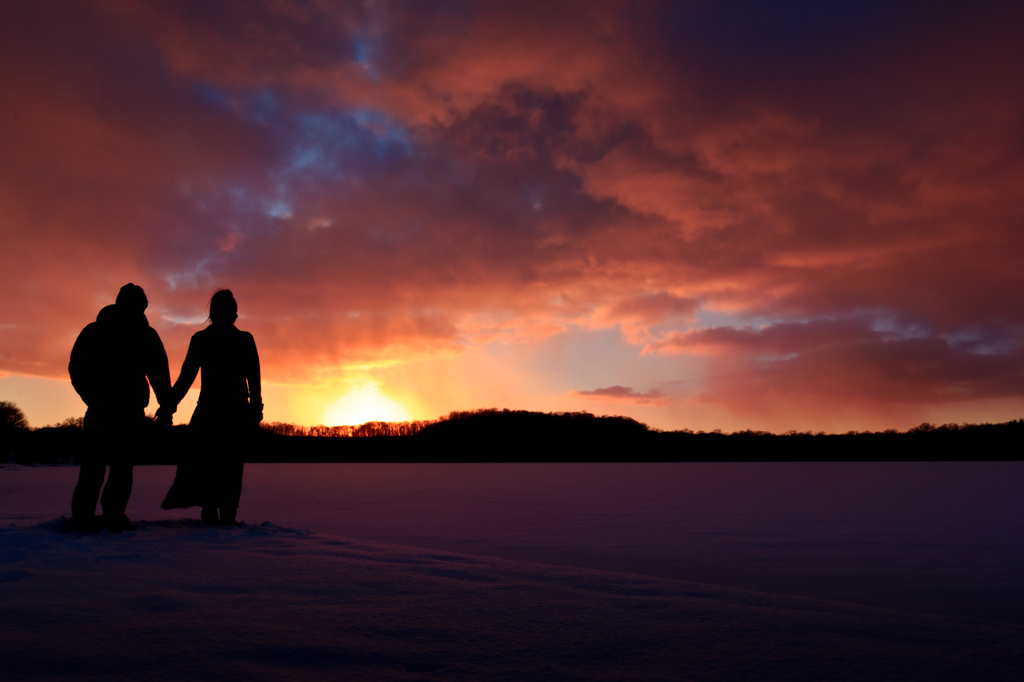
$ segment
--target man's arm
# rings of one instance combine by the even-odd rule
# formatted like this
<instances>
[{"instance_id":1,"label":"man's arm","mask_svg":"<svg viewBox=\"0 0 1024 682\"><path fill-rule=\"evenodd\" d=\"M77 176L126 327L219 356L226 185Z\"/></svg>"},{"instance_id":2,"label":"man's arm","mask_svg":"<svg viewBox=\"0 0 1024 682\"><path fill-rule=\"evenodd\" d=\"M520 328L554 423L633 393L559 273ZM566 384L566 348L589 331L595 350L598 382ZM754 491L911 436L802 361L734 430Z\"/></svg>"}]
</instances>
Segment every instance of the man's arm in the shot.
<instances>
[{"instance_id":1,"label":"man's arm","mask_svg":"<svg viewBox=\"0 0 1024 682\"><path fill-rule=\"evenodd\" d=\"M156 331L151 329L150 346L147 356L147 376L155 394L158 402L162 408L176 408L177 401L173 400L169 374L169 365L165 349Z\"/></svg>"},{"instance_id":2,"label":"man's arm","mask_svg":"<svg viewBox=\"0 0 1024 682\"><path fill-rule=\"evenodd\" d=\"M93 365L95 361L95 331L91 324L86 326L77 338L72 350L68 369L73 387L88 407L93 401L93 393L95 386L95 369Z\"/></svg>"},{"instance_id":3,"label":"man's arm","mask_svg":"<svg viewBox=\"0 0 1024 682\"><path fill-rule=\"evenodd\" d=\"M258 353L254 339L251 334L248 334L248 340L251 347L246 365L246 376L249 392L250 407L252 411L253 420L257 424L263 420L263 406L261 390L261 378L260 363Z\"/></svg>"},{"instance_id":4,"label":"man's arm","mask_svg":"<svg viewBox=\"0 0 1024 682\"><path fill-rule=\"evenodd\" d=\"M165 350L157 332L150 328L149 348L147 350L147 376L160 406L156 414L158 423L169 427L173 421L173 415L176 410L177 402L173 400L169 375L169 365Z\"/></svg>"}]
</instances>

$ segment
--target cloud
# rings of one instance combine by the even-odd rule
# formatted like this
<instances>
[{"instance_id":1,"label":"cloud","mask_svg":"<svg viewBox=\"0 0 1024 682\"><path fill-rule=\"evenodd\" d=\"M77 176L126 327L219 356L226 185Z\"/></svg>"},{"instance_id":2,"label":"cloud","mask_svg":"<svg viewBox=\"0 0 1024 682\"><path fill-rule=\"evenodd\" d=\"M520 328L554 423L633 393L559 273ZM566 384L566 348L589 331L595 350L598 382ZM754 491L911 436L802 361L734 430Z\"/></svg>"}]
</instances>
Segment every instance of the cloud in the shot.
<instances>
[{"instance_id":1,"label":"cloud","mask_svg":"<svg viewBox=\"0 0 1024 682\"><path fill-rule=\"evenodd\" d=\"M881 332L876 332L862 319L843 320L816 320L804 323L779 323L760 328L711 327L682 332L675 332L644 347L644 353L685 353L711 355L735 354L764 356L777 358L821 348L877 341L884 342L894 335Z\"/></svg>"},{"instance_id":2,"label":"cloud","mask_svg":"<svg viewBox=\"0 0 1024 682\"><path fill-rule=\"evenodd\" d=\"M795 413L822 418L852 409L875 414L965 401L1019 396L1024 389L1024 330L1004 328L947 337L921 326L884 324L864 318L773 324L760 329L719 327L674 334L648 345L646 353L685 353L711 356L704 388L691 402L723 404L738 412L758 415Z\"/></svg>"},{"instance_id":3,"label":"cloud","mask_svg":"<svg viewBox=\"0 0 1024 682\"><path fill-rule=\"evenodd\" d=\"M0 131L0 284L0 371L60 378L75 335L127 280L143 284L151 301L151 318L174 356L197 326L171 320L198 320L214 288L235 290L243 325L256 335L270 380L303 381L362 366L471 355L489 344L534 344L569 331L617 328L642 358L705 357L706 374L664 377L705 382L697 393L742 410L770 403L772 395L825 395L821 377L835 377L828 404L855 408L896 399L929 403L1019 393L1015 351L980 353L952 340L976 335L978 347L1004 347L1024 323L1024 238L1019 228L1024 209L1024 51L1012 30L1024 16L1018 6L916 3L780 4L462 3L340 5L267 1L206 5L141 3L11 4L0 9L0 88L6 104ZM928 333L918 338L884 331L885 320L910 321ZM904 371L915 352L928 359L929 372Z\"/></svg>"},{"instance_id":4,"label":"cloud","mask_svg":"<svg viewBox=\"0 0 1024 682\"><path fill-rule=\"evenodd\" d=\"M695 299L678 297L666 292L652 292L620 297L607 304L597 307L590 318L595 325L620 325L627 341L634 344L640 344L650 336L650 328L671 319L680 320L690 320L699 306L699 301Z\"/></svg>"},{"instance_id":5,"label":"cloud","mask_svg":"<svg viewBox=\"0 0 1024 682\"><path fill-rule=\"evenodd\" d=\"M644 405L655 405L668 403L670 398L656 390L644 393L636 392L630 387L616 385L605 388L598 388L591 391L583 391L575 390L569 393L569 396L609 402L635 404Z\"/></svg>"}]
</instances>

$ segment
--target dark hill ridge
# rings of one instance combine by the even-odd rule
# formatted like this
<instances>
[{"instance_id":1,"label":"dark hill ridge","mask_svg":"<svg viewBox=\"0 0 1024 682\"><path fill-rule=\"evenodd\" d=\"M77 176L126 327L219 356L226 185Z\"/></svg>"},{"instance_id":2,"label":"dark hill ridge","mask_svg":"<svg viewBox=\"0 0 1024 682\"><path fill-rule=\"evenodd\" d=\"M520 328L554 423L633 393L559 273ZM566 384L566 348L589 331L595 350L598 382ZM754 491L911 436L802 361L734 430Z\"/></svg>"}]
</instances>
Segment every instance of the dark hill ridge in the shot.
<instances>
[{"instance_id":1,"label":"dark hill ridge","mask_svg":"<svg viewBox=\"0 0 1024 682\"><path fill-rule=\"evenodd\" d=\"M626 416L598 416L585 412L545 413L516 410L485 409L452 413L434 421L393 423L373 422L354 427L307 427L278 423L264 424L253 442L245 446L248 462L453 462L484 461L503 462L587 461L829 461L1020 460L1024 438L1024 419L998 424L932 426L927 423L905 432L852 432L841 434L742 431L730 434L683 431L659 431ZM37 429L17 428L0 430L0 464L10 456L18 463L79 463L85 444L81 419L70 419L58 425ZM176 463L179 453L194 450L187 425L166 429L153 425L148 441L140 444L138 463Z\"/></svg>"}]
</instances>

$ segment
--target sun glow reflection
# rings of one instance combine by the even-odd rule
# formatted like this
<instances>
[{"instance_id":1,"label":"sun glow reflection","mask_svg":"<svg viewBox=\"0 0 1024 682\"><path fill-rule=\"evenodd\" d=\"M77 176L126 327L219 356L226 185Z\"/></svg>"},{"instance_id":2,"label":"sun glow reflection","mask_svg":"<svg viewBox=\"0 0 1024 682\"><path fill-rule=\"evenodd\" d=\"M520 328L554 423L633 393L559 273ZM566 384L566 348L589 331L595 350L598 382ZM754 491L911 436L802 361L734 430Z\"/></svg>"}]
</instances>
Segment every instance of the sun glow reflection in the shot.
<instances>
[{"instance_id":1,"label":"sun glow reflection","mask_svg":"<svg viewBox=\"0 0 1024 682\"><path fill-rule=\"evenodd\" d=\"M343 397L329 406L325 411L323 416L325 425L357 425L371 421L408 421L410 417L406 409L399 403L380 393L376 385L369 384L355 387Z\"/></svg>"}]
</instances>

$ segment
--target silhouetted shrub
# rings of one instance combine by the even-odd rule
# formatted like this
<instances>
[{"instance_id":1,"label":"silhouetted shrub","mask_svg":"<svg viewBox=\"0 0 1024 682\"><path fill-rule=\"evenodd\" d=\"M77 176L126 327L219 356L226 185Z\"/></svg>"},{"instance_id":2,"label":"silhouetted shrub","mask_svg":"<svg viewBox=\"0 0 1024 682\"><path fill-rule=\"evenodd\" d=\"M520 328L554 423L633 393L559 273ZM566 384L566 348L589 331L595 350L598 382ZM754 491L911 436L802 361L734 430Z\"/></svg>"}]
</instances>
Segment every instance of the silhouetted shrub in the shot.
<instances>
[{"instance_id":1,"label":"silhouetted shrub","mask_svg":"<svg viewBox=\"0 0 1024 682\"><path fill-rule=\"evenodd\" d=\"M323 425L317 425L308 428L308 435L312 437L347 437L351 436L352 427L348 426L336 426L330 427Z\"/></svg>"},{"instance_id":2,"label":"silhouetted shrub","mask_svg":"<svg viewBox=\"0 0 1024 682\"><path fill-rule=\"evenodd\" d=\"M14 403L5 401L0 401L0 434L17 431L24 431L29 429L28 421L20 408Z\"/></svg>"},{"instance_id":3,"label":"silhouetted shrub","mask_svg":"<svg viewBox=\"0 0 1024 682\"><path fill-rule=\"evenodd\" d=\"M23 412L13 402L0 401L0 463L6 463L9 456L22 448L26 439L30 432L28 423Z\"/></svg>"},{"instance_id":4,"label":"silhouetted shrub","mask_svg":"<svg viewBox=\"0 0 1024 682\"><path fill-rule=\"evenodd\" d=\"M54 425L50 425L43 428L70 429L84 429L84 417L70 417Z\"/></svg>"},{"instance_id":5,"label":"silhouetted shrub","mask_svg":"<svg viewBox=\"0 0 1024 682\"><path fill-rule=\"evenodd\" d=\"M280 436L304 436L308 435L308 429L304 427L289 423L275 422L265 422L261 424L261 429L267 432Z\"/></svg>"}]
</instances>

